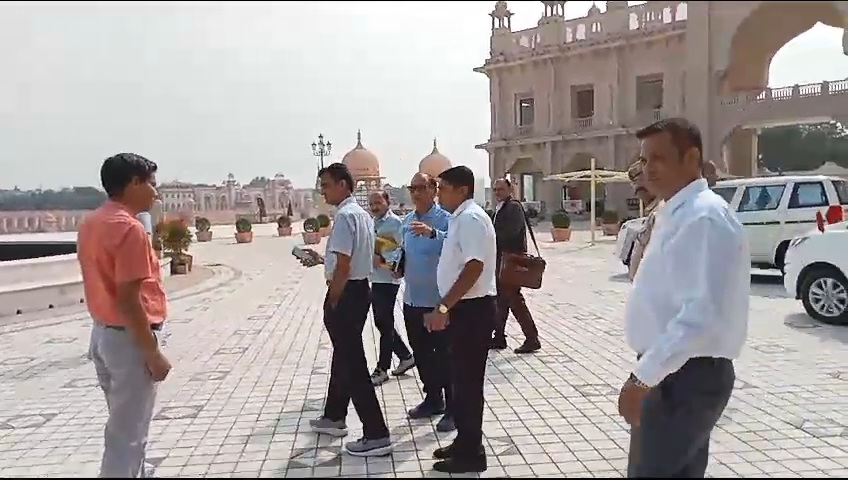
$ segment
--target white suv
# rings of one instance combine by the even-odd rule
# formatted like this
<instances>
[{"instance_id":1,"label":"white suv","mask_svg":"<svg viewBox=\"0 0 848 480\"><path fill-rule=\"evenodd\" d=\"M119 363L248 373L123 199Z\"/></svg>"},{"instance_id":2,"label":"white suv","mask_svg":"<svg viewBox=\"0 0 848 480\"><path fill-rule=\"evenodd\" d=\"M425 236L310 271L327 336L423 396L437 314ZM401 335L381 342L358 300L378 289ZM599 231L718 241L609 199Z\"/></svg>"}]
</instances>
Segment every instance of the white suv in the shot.
<instances>
[{"instance_id":1,"label":"white suv","mask_svg":"<svg viewBox=\"0 0 848 480\"><path fill-rule=\"evenodd\" d=\"M804 308L810 316L825 323L848 325L848 221L826 226L824 233L817 230L794 239L790 242L785 255L785 265L784 286L789 295L802 301Z\"/></svg>"},{"instance_id":2,"label":"white suv","mask_svg":"<svg viewBox=\"0 0 848 480\"><path fill-rule=\"evenodd\" d=\"M783 270L785 254L791 240L815 229L817 213L831 217L830 223L840 222L848 217L848 182L842 178L817 175L780 175L775 176L744 178L720 181L712 189L725 199L735 212L749 239L752 266L763 268L775 268Z\"/></svg>"}]
</instances>

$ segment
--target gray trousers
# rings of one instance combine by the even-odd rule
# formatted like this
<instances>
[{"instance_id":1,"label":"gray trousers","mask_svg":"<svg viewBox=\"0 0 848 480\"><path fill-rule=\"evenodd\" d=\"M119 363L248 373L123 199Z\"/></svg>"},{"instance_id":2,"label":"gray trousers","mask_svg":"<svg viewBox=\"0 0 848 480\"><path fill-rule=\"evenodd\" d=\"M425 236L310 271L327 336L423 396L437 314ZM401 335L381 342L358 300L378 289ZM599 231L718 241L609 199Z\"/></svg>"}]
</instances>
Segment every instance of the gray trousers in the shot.
<instances>
[{"instance_id":1,"label":"gray trousers","mask_svg":"<svg viewBox=\"0 0 848 480\"><path fill-rule=\"evenodd\" d=\"M735 380L735 373L732 361L718 358L696 358L688 361L680 370L669 376L648 394L644 403L639 427L631 429L630 447L627 471L628 478L704 478L709 458L710 435L726 406L731 395Z\"/></svg>"},{"instance_id":2,"label":"gray trousers","mask_svg":"<svg viewBox=\"0 0 848 480\"><path fill-rule=\"evenodd\" d=\"M104 392L109 414L105 429L105 448L101 465L100 478L137 478L144 477L145 455L149 426L152 419L155 402L156 386L145 365L140 351L135 344L129 331L108 328L94 321L91 335L90 356L94 364L100 386Z\"/></svg>"}]
</instances>

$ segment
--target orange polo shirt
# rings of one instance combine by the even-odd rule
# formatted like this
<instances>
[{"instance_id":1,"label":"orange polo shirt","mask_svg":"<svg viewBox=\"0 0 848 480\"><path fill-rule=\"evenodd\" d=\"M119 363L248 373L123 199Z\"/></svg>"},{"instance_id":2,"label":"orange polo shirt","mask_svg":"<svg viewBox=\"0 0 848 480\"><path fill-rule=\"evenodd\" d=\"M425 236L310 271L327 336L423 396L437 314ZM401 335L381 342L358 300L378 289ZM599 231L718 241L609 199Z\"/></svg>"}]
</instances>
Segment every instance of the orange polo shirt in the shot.
<instances>
[{"instance_id":1,"label":"orange polo shirt","mask_svg":"<svg viewBox=\"0 0 848 480\"><path fill-rule=\"evenodd\" d=\"M167 302L158 261L149 238L140 221L119 203L109 200L84 218L79 227L77 243L77 254L82 274L86 303L91 316L96 321L109 326L126 326L127 322L120 312L116 294L117 284L141 280L141 303L150 323L155 324L163 322L167 312Z\"/></svg>"}]
</instances>

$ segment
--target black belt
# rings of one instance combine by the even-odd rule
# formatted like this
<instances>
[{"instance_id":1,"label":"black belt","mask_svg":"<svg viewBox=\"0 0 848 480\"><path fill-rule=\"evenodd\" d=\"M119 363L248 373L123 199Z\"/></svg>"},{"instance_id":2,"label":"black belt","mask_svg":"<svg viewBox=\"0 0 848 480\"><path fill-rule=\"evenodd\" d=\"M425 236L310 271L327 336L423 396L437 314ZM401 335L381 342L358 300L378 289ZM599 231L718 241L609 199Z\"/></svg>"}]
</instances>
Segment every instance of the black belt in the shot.
<instances>
[{"instance_id":1,"label":"black belt","mask_svg":"<svg viewBox=\"0 0 848 480\"><path fill-rule=\"evenodd\" d=\"M153 331L159 331L162 329L163 325L164 322L154 324L150 324L150 329ZM121 331L126 331L127 327L121 326L104 325L105 328L110 329Z\"/></svg>"}]
</instances>

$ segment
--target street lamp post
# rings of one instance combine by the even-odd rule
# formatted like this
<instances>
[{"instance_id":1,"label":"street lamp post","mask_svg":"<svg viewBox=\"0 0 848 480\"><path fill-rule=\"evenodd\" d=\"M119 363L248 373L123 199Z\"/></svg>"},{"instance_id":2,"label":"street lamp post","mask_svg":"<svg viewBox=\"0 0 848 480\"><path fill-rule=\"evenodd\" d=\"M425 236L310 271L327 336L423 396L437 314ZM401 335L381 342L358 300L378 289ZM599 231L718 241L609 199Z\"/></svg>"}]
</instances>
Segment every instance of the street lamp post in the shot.
<instances>
[{"instance_id":1,"label":"street lamp post","mask_svg":"<svg viewBox=\"0 0 848 480\"><path fill-rule=\"evenodd\" d=\"M319 134L318 141L311 144L312 150L314 156L319 158L319 164L321 169L325 168L324 167L324 158L329 156L331 152L332 146L330 141L325 142L323 134Z\"/></svg>"}]
</instances>

